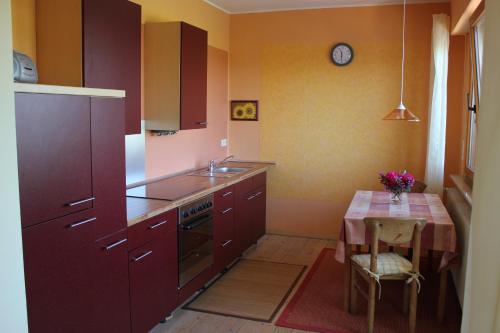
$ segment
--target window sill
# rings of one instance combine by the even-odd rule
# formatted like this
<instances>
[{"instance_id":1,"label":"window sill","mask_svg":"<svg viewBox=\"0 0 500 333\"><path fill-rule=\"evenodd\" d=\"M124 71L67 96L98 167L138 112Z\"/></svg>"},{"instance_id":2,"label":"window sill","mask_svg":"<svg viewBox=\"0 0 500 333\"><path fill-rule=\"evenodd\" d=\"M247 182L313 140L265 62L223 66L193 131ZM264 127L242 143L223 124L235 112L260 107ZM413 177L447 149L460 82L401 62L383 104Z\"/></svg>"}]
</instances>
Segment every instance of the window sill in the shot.
<instances>
[{"instance_id":1,"label":"window sill","mask_svg":"<svg viewBox=\"0 0 500 333\"><path fill-rule=\"evenodd\" d=\"M472 188L467 184L462 176L458 175L451 175L451 178L459 192L461 193L467 203L472 207Z\"/></svg>"}]
</instances>

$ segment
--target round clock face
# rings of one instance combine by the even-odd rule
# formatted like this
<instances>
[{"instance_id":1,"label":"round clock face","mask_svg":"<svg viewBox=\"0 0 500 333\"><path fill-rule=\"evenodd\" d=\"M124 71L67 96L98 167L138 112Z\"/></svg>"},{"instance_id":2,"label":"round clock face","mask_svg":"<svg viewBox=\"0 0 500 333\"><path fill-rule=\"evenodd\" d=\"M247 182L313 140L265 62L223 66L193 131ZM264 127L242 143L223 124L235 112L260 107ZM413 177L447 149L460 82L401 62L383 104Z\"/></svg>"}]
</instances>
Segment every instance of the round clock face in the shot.
<instances>
[{"instance_id":1,"label":"round clock face","mask_svg":"<svg viewBox=\"0 0 500 333\"><path fill-rule=\"evenodd\" d=\"M338 43L340 44L337 44L332 48L331 55L332 60L335 64L339 66L343 66L347 65L352 61L354 54L352 48L348 44L342 43Z\"/></svg>"}]
</instances>

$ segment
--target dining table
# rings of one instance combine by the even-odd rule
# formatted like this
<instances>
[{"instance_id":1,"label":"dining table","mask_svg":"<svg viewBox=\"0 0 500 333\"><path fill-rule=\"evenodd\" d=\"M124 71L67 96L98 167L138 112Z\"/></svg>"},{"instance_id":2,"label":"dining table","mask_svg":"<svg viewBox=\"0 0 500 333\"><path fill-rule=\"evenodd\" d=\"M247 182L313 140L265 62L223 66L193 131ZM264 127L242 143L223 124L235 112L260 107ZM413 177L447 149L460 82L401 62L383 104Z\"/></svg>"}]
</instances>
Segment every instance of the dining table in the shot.
<instances>
[{"instance_id":1,"label":"dining table","mask_svg":"<svg viewBox=\"0 0 500 333\"><path fill-rule=\"evenodd\" d=\"M437 312L437 320L443 323L446 298L447 281L449 269L457 255L457 243L455 226L439 195L428 193L403 193L399 202L392 201L390 192L357 190L344 217L337 243L335 257L337 261L349 265L353 247L356 246L358 253L362 245L370 245L371 238L364 222L364 217L415 218L425 218L427 222L422 232L421 239L421 249L440 253L441 258L437 271L440 275L440 281ZM344 285L344 310L349 311L350 295L350 278L351 270L346 267ZM406 244L402 246L411 249L411 244Z\"/></svg>"}]
</instances>

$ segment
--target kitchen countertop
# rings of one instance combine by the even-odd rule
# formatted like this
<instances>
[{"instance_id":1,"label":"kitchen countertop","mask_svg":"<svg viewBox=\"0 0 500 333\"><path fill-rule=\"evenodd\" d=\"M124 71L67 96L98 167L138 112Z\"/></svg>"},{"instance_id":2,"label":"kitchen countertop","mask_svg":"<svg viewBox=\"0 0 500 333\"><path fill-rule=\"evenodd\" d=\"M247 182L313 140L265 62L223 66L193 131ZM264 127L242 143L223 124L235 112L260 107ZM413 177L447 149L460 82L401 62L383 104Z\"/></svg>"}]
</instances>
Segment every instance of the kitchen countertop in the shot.
<instances>
[{"instance_id":1,"label":"kitchen countertop","mask_svg":"<svg viewBox=\"0 0 500 333\"><path fill-rule=\"evenodd\" d=\"M87 96L99 97L118 98L125 98L125 90L102 89L96 88L74 87L68 86L46 85L40 84L18 83L14 83L14 91L20 93L29 93L52 94L72 95Z\"/></svg>"},{"instance_id":2,"label":"kitchen countertop","mask_svg":"<svg viewBox=\"0 0 500 333\"><path fill-rule=\"evenodd\" d=\"M177 200L171 201L130 197L127 197L127 216L128 226L130 226L193 201L239 182L243 180L254 176L270 169L276 163L270 162L247 162L231 161L217 166L239 167L250 169L243 173L235 174L230 177L210 177L189 175L194 172L191 171L168 178L164 179L165 186L171 185L173 189L178 184L187 181L191 182L195 181L203 189L190 194Z\"/></svg>"}]
</instances>

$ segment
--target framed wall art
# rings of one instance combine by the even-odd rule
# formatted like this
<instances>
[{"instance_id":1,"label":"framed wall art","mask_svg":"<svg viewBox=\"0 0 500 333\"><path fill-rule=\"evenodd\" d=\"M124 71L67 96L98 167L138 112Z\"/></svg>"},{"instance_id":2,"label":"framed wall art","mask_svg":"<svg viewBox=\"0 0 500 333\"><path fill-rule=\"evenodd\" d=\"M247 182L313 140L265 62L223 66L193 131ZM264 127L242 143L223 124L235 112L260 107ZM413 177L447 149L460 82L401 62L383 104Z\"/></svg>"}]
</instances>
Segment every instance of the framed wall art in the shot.
<instances>
[{"instance_id":1,"label":"framed wall art","mask_svg":"<svg viewBox=\"0 0 500 333\"><path fill-rule=\"evenodd\" d=\"M231 103L231 120L242 121L258 121L258 101L254 100L232 100Z\"/></svg>"}]
</instances>

